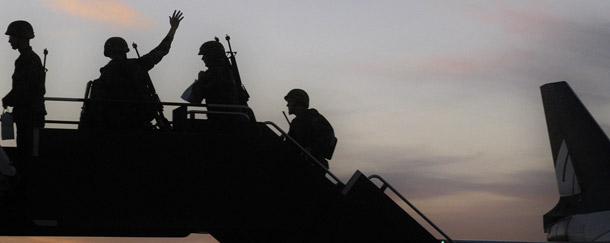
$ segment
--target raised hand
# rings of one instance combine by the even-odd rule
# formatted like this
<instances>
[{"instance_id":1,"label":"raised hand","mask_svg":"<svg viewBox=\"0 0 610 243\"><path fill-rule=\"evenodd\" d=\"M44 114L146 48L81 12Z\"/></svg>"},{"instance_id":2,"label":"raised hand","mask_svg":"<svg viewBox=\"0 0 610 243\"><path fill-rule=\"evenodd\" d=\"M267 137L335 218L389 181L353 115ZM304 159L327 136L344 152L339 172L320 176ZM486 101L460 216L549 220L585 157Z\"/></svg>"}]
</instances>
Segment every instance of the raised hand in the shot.
<instances>
[{"instance_id":1,"label":"raised hand","mask_svg":"<svg viewBox=\"0 0 610 243\"><path fill-rule=\"evenodd\" d=\"M169 18L169 22L171 27L174 28L178 28L179 25L181 21L184 17L183 18L183 13L179 10L174 10L173 14Z\"/></svg>"}]
</instances>

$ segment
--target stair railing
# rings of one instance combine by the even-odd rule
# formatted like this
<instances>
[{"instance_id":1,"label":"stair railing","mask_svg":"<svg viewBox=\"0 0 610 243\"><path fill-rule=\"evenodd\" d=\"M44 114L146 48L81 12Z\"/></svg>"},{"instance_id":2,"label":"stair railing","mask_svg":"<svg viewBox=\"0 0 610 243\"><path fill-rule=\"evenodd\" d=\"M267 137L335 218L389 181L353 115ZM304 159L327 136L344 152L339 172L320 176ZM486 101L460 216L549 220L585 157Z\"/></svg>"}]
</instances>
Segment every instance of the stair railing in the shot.
<instances>
[{"instance_id":1,"label":"stair railing","mask_svg":"<svg viewBox=\"0 0 610 243\"><path fill-rule=\"evenodd\" d=\"M187 115L188 113L190 119L194 119L195 118L195 114L218 114L231 115L235 115L244 117L246 121L250 121L250 117L246 113L242 112L235 112L221 111L196 110L192 110L187 112Z\"/></svg>"},{"instance_id":2,"label":"stair railing","mask_svg":"<svg viewBox=\"0 0 610 243\"><path fill-rule=\"evenodd\" d=\"M429 224L442 235L450 242L453 243L454 241L438 227L420 211L411 203L399 192L391 185L379 175L370 175L368 180L377 179L383 183L380 189L382 192L386 190L388 188L404 202L410 207Z\"/></svg>"},{"instance_id":3,"label":"stair railing","mask_svg":"<svg viewBox=\"0 0 610 243\"><path fill-rule=\"evenodd\" d=\"M45 97L44 100L47 101L74 102L83 102L91 101L103 103L117 103L140 104L158 104L166 106L176 106L199 107L205 107L224 108L236 110L251 110L251 108L247 106L241 105L210 104L197 104L177 102L152 102L148 101L126 100L95 100L88 98L89 91L90 87L88 84L85 96L86 98L74 98L52 97ZM220 111L214 111L192 110L187 112L189 115L200 114L222 114L244 116L248 121L252 118L246 113L242 112ZM77 125L81 122L77 121L46 120L45 119L45 123L64 124L72 124Z\"/></svg>"},{"instance_id":4,"label":"stair railing","mask_svg":"<svg viewBox=\"0 0 610 243\"><path fill-rule=\"evenodd\" d=\"M314 161L316 162L316 164L326 172L326 174L330 175L337 184L338 185L342 187L345 185L341 180L337 177L327 168L317 159L303 147L298 143L278 126L274 123L270 121L266 121L262 123L266 125L270 125L273 127L278 131L285 137L294 144L304 153L310 158Z\"/></svg>"}]
</instances>

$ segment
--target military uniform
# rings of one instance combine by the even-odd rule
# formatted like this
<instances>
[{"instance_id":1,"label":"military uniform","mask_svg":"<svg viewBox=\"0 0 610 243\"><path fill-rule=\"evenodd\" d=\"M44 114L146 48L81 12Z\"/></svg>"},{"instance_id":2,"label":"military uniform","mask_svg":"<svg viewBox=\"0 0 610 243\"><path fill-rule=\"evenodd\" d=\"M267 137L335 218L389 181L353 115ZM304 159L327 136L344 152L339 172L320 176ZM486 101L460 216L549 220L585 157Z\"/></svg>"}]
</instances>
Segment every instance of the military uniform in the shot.
<instances>
[{"instance_id":1,"label":"military uniform","mask_svg":"<svg viewBox=\"0 0 610 243\"><path fill-rule=\"evenodd\" d=\"M334 145L335 140L334 131L330 123L315 109L308 109L302 114L297 116L292 120L288 134L291 137L304 148L306 149L328 169L328 162L325 158Z\"/></svg>"},{"instance_id":2,"label":"military uniform","mask_svg":"<svg viewBox=\"0 0 610 243\"><path fill-rule=\"evenodd\" d=\"M15 70L12 76L12 89L2 100L4 106L13 106L13 117L17 127L17 146L24 154L31 154L33 144L33 129L44 127L44 121L46 113L44 102L45 86L45 72L40 58L30 47L20 50L20 55L15 62Z\"/></svg>"},{"instance_id":3,"label":"military uniform","mask_svg":"<svg viewBox=\"0 0 610 243\"><path fill-rule=\"evenodd\" d=\"M238 88L228 60L224 59L209 65L208 70L199 72L198 79L193 86L193 92L190 101L193 103L201 103L204 98L207 104L219 104L238 105ZM230 115L214 114L212 113L207 115L209 120L216 120L231 119L228 117L235 117L237 116ZM208 111L236 111L229 109L214 107L208 107Z\"/></svg>"},{"instance_id":4,"label":"military uniform","mask_svg":"<svg viewBox=\"0 0 610 243\"><path fill-rule=\"evenodd\" d=\"M151 83L148 72L168 54L171 46L172 37L166 37L160 44L149 53L137 59L113 59L105 66L100 69L101 76L94 81L90 99L101 100L102 102L89 102L81 118L84 127L91 128L145 129L151 127L150 121L155 118L156 110L159 105L145 104L112 102L118 101L155 102L151 92L152 88L147 85ZM108 102L103 102L103 100L112 101Z\"/></svg>"}]
</instances>

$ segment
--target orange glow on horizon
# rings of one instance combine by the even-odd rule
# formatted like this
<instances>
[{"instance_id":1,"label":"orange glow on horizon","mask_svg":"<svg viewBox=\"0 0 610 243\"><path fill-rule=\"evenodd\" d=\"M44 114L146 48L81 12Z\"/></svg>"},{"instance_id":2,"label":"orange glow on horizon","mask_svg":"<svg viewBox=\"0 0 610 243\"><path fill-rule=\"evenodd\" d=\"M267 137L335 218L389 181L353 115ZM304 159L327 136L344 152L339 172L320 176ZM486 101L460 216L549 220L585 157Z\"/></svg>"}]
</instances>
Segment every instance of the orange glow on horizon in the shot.
<instances>
[{"instance_id":1,"label":"orange glow on horizon","mask_svg":"<svg viewBox=\"0 0 610 243\"><path fill-rule=\"evenodd\" d=\"M128 27L135 27L139 28L152 26L152 23L146 15L138 11L132 7L121 1L113 0L52 0L50 1L45 1L48 7L63 12L80 17L93 20L117 24Z\"/></svg>"}]
</instances>

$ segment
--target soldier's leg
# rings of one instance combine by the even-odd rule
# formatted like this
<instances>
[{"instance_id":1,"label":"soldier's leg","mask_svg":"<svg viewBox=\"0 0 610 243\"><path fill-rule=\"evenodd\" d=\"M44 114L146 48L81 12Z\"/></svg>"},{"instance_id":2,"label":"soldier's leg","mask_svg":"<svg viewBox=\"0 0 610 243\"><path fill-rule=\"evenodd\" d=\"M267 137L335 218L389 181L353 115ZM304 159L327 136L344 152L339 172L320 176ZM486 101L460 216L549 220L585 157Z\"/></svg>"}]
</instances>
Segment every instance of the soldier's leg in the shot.
<instances>
[{"instance_id":1,"label":"soldier's leg","mask_svg":"<svg viewBox=\"0 0 610 243\"><path fill-rule=\"evenodd\" d=\"M16 122L17 132L17 136L16 140L17 146L17 157L15 161L17 169L20 170L22 175L28 171L31 165L28 163L30 163L33 151L34 129L44 128L44 118L39 118L31 121L24 121Z\"/></svg>"},{"instance_id":2,"label":"soldier's leg","mask_svg":"<svg viewBox=\"0 0 610 243\"><path fill-rule=\"evenodd\" d=\"M28 121L21 121L17 122L16 121L17 135L16 141L17 145L17 157L15 160L16 166L20 171L27 170L25 163L26 157L31 156L32 151L33 137L33 131L34 127L32 122Z\"/></svg>"}]
</instances>

